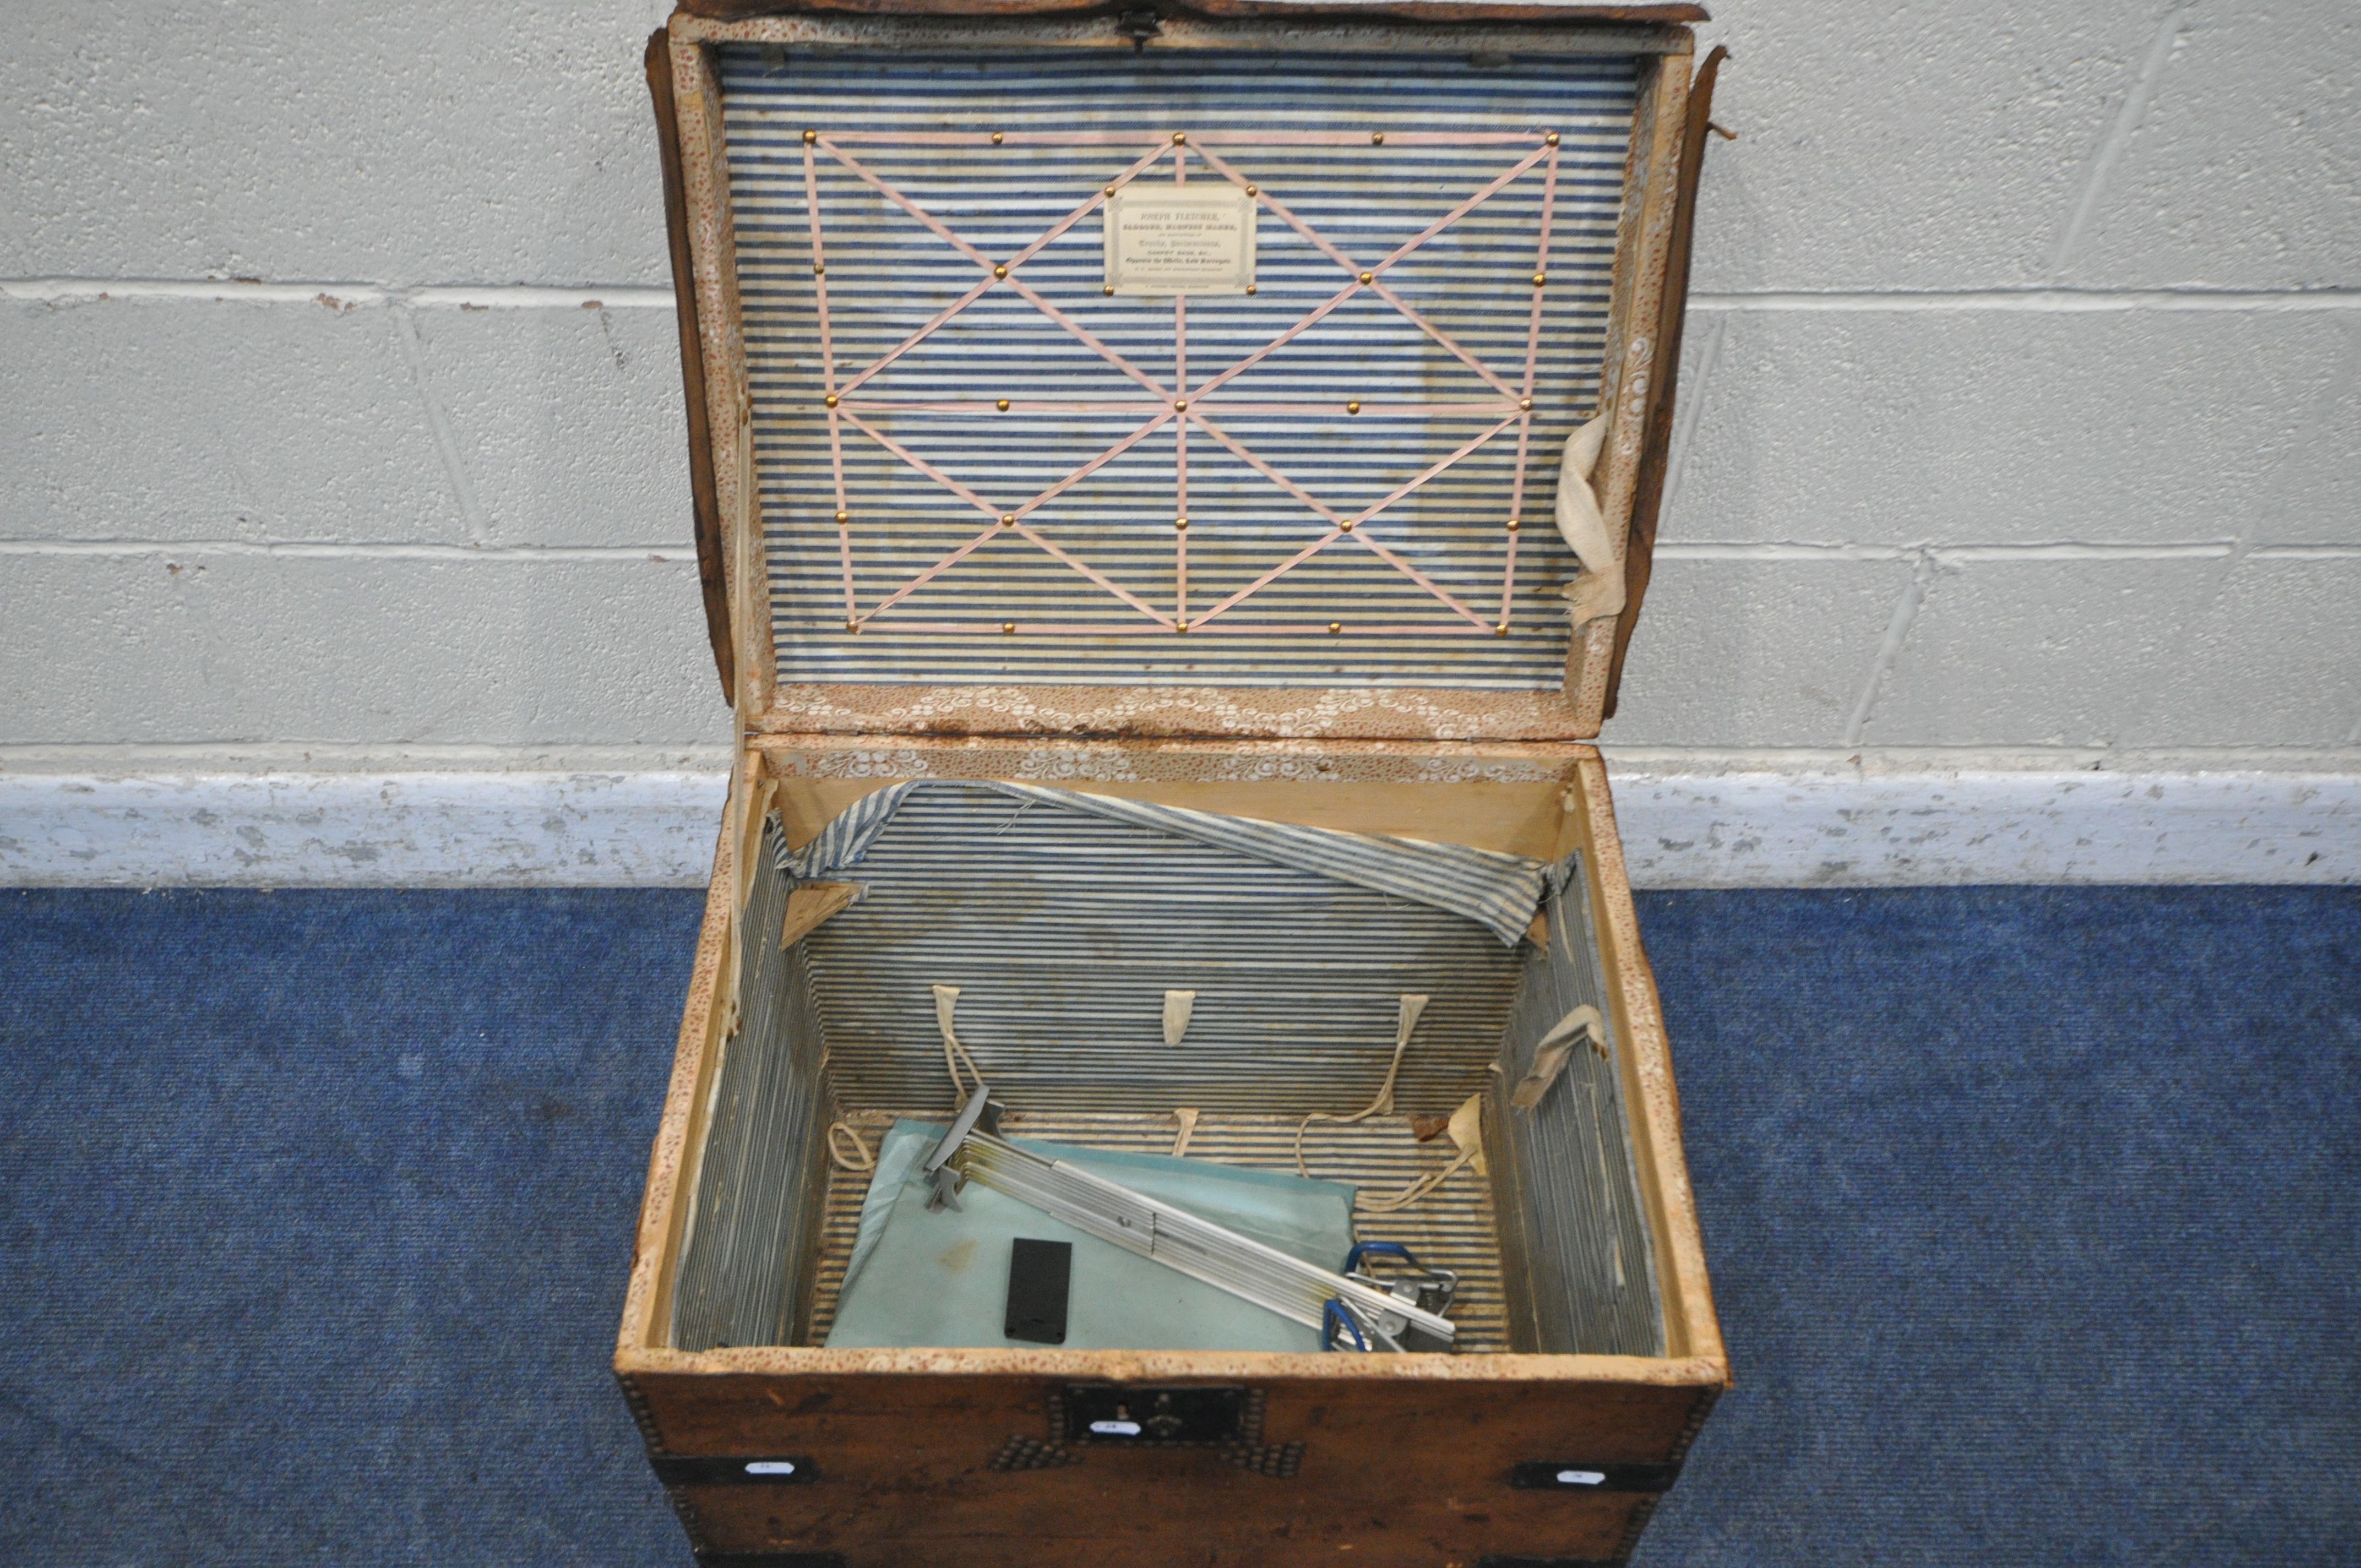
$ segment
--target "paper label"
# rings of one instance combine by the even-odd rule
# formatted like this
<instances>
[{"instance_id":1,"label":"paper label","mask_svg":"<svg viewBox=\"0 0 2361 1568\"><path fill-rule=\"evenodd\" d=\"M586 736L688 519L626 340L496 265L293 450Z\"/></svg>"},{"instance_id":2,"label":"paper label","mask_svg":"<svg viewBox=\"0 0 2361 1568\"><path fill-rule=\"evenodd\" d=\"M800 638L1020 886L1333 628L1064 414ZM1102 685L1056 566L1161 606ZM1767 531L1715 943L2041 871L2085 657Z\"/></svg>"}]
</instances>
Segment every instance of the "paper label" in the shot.
<instances>
[{"instance_id":1,"label":"paper label","mask_svg":"<svg viewBox=\"0 0 2361 1568\"><path fill-rule=\"evenodd\" d=\"M1127 186L1107 201L1104 223L1104 281L1118 295L1145 296L1243 294L1255 279L1255 200L1235 186L1211 181L1188 185L1139 183Z\"/></svg>"}]
</instances>

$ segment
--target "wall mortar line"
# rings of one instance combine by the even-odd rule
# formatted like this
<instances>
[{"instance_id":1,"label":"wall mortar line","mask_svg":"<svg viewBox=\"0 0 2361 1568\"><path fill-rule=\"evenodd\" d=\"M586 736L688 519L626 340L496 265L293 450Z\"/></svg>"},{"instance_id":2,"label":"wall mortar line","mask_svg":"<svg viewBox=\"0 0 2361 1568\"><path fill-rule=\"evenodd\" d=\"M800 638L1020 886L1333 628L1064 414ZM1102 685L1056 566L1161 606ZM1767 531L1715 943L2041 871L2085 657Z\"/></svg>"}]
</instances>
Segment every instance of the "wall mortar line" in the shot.
<instances>
[{"instance_id":1,"label":"wall mortar line","mask_svg":"<svg viewBox=\"0 0 2361 1568\"><path fill-rule=\"evenodd\" d=\"M671 290L633 285L478 284L393 285L357 280L286 280L28 276L0 280L0 297L29 303L73 304L154 302L365 307L402 304L417 310L675 309ZM1709 313L2078 313L2134 312L2308 313L2361 310L2361 288L2282 289L2037 287L1929 289L1697 291L1689 296L1690 309Z\"/></svg>"},{"instance_id":2,"label":"wall mortar line","mask_svg":"<svg viewBox=\"0 0 2361 1568\"><path fill-rule=\"evenodd\" d=\"M121 557L162 555L274 556L299 559L395 559L502 562L557 562L611 561L647 564L694 563L694 547L684 543L614 545L534 545L485 546L424 543L364 543L131 540L104 541L0 540L0 556L72 556Z\"/></svg>"},{"instance_id":3,"label":"wall mortar line","mask_svg":"<svg viewBox=\"0 0 2361 1568\"><path fill-rule=\"evenodd\" d=\"M2305 313L2361 310L2361 290L2336 288L2288 290L2134 289L2033 289L1846 291L1773 291L1692 293L1689 308L1708 313L2116 313L2127 312Z\"/></svg>"},{"instance_id":4,"label":"wall mortar line","mask_svg":"<svg viewBox=\"0 0 2361 1568\"><path fill-rule=\"evenodd\" d=\"M78 304L149 301L198 303L323 305L335 309L401 306L421 309L675 309L672 291L637 286L591 287L531 284L448 284L401 286L356 280L288 280L38 276L0 279L0 297L33 303Z\"/></svg>"}]
</instances>

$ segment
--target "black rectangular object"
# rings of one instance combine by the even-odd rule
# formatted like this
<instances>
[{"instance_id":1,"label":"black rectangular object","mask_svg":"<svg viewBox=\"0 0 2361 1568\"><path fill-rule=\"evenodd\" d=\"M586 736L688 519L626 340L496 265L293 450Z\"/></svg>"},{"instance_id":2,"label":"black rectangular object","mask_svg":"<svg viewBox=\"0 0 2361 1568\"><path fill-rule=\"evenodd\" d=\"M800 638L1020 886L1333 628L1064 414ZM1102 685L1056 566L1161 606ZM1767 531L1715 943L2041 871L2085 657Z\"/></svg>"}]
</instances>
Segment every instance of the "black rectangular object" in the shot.
<instances>
[{"instance_id":1,"label":"black rectangular object","mask_svg":"<svg viewBox=\"0 0 2361 1568\"><path fill-rule=\"evenodd\" d=\"M1099 1385L1068 1387L1063 1400L1070 1442L1112 1442L1148 1446L1223 1445L1240 1440L1246 1391L1235 1386L1162 1388Z\"/></svg>"},{"instance_id":2,"label":"black rectangular object","mask_svg":"<svg viewBox=\"0 0 2361 1568\"><path fill-rule=\"evenodd\" d=\"M818 1479L816 1468L809 1457L776 1455L702 1456L666 1454L651 1456L660 1484L667 1486L686 1486L786 1485L809 1484Z\"/></svg>"},{"instance_id":3,"label":"black rectangular object","mask_svg":"<svg viewBox=\"0 0 2361 1568\"><path fill-rule=\"evenodd\" d=\"M1513 1488L1577 1492L1659 1494L1668 1491L1677 1478L1680 1467L1675 1464L1603 1464L1577 1461L1521 1462L1512 1468L1510 1483Z\"/></svg>"},{"instance_id":4,"label":"black rectangular object","mask_svg":"<svg viewBox=\"0 0 2361 1568\"><path fill-rule=\"evenodd\" d=\"M1072 1248L1071 1243L1017 1238L1013 1241L1004 1333L1008 1339L1049 1344L1063 1344L1067 1335Z\"/></svg>"}]
</instances>

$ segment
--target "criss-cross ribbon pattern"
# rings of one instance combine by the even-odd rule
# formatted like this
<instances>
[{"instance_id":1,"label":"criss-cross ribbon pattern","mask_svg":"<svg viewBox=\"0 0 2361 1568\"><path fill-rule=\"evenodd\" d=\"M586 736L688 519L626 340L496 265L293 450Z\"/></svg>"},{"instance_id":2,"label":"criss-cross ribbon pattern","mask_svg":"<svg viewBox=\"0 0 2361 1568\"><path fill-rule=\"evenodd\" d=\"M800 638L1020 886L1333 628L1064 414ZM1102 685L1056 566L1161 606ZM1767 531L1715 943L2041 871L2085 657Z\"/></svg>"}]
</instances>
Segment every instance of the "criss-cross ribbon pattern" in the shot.
<instances>
[{"instance_id":1,"label":"criss-cross ribbon pattern","mask_svg":"<svg viewBox=\"0 0 2361 1568\"><path fill-rule=\"evenodd\" d=\"M1499 149L1505 161L1496 176L1383 256L1358 259L1299 215L1272 190L1237 166L1248 148L1304 150L1383 144L1383 133L1326 130L989 131L841 130L816 127L802 133L803 181L847 631L890 625L896 632L973 634L973 623L928 621L903 609L912 596L1004 533L1025 541L1093 584L1134 614L1114 623L1028 622L1013 614L1000 625L1009 634L1223 634L1506 635L1516 586L1518 532L1513 521L1503 532L1499 605L1490 613L1445 587L1383 538L1385 512L1464 459L1514 431L1509 518L1521 510L1533 441L1534 391L1559 178L1559 137L1554 131L1398 132L1395 146ZM1136 181L1164 177L1185 183L1192 166L1246 193L1256 214L1287 227L1343 274L1334 292L1238 360L1192 383L1188 371L1188 297L1173 298L1172 375L1168 381L1140 367L1033 286L1023 274L1026 265ZM1312 513L1312 537L1249 582L1197 608L1191 601L1186 521L1175 524L1171 607L1162 609L1060 544L1033 521L1041 509L1170 425L1178 519L1188 517L1191 433L1209 440ZM824 159L832 161L977 269L972 285L874 360L856 367L839 366L829 313L828 239L819 178ZM1542 183L1523 365L1503 375L1422 313L1389 282L1388 272L1515 181L1532 176ZM1105 148L1132 161L1028 243L1003 256L982 249L864 162L872 148L970 149L1001 146ZM1010 398L924 400L877 395L873 381L994 290L1018 297L1138 388L1136 399ZM1383 302L1482 385L1477 395L1350 401L1255 400L1250 374L1272 356L1364 293ZM1224 417L1331 416L1342 412L1374 420L1448 417L1478 423L1478 432L1367 504L1348 508L1325 501L1232 433ZM1038 492L1020 499L987 497L880 426L883 420L933 415L970 418L993 412L1011 416L1137 416L1137 426ZM977 533L890 588L856 582L845 452L854 440L872 442L983 517ZM1349 540L1413 583L1438 605L1433 620L1403 623L1240 622L1230 616L1245 601L1321 553Z\"/></svg>"}]
</instances>

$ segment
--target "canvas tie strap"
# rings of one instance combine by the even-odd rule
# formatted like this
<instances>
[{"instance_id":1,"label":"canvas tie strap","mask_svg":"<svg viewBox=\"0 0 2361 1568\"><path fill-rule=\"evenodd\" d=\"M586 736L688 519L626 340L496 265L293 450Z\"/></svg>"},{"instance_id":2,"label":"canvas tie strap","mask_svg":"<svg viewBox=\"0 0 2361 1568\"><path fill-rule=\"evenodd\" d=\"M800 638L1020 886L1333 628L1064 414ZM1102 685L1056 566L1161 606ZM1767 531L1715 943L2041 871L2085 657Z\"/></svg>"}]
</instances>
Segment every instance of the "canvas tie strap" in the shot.
<instances>
[{"instance_id":1,"label":"canvas tie strap","mask_svg":"<svg viewBox=\"0 0 2361 1568\"><path fill-rule=\"evenodd\" d=\"M1169 1047L1176 1047L1181 1043L1191 1018L1196 992L1192 990L1167 990L1164 993L1162 1022L1165 1044Z\"/></svg>"},{"instance_id":2,"label":"canvas tie strap","mask_svg":"<svg viewBox=\"0 0 2361 1568\"><path fill-rule=\"evenodd\" d=\"M1454 1159L1441 1170L1418 1178L1392 1198L1363 1201L1360 1207L1369 1213L1388 1213L1408 1208L1440 1188L1463 1168L1473 1166L1479 1177L1488 1174L1482 1147L1481 1124L1483 1096L1480 1092L1466 1099L1451 1115L1447 1132L1458 1152Z\"/></svg>"},{"instance_id":3,"label":"canvas tie strap","mask_svg":"<svg viewBox=\"0 0 2361 1568\"><path fill-rule=\"evenodd\" d=\"M1422 993L1402 993L1400 999L1396 1042L1385 1078L1373 1102L1356 1113L1340 1116L1319 1113L1310 1113L1299 1125L1294 1145L1294 1156L1299 1174L1310 1179L1302 1150L1304 1133L1314 1121L1353 1124L1378 1115L1392 1115L1394 1109L1394 1090L1401 1062L1413 1032L1431 998Z\"/></svg>"},{"instance_id":4,"label":"canvas tie strap","mask_svg":"<svg viewBox=\"0 0 2361 1568\"><path fill-rule=\"evenodd\" d=\"M1585 1004L1571 1010L1537 1042L1530 1069L1511 1092L1510 1104L1519 1111L1529 1111L1538 1104L1563 1070L1576 1047L1587 1039L1592 1049L1603 1058L1607 1056L1604 1019L1596 1005Z\"/></svg>"},{"instance_id":5,"label":"canvas tie strap","mask_svg":"<svg viewBox=\"0 0 2361 1568\"><path fill-rule=\"evenodd\" d=\"M856 1129L847 1121L836 1121L828 1127L826 1136L831 1162L838 1169L851 1173L874 1171L876 1163L875 1157L866 1146Z\"/></svg>"},{"instance_id":6,"label":"canvas tie strap","mask_svg":"<svg viewBox=\"0 0 2361 1568\"><path fill-rule=\"evenodd\" d=\"M961 990L956 986L937 984L930 987L943 1044L945 1061L958 1097L964 1101L972 1091L961 1076L960 1064L963 1062L980 1088L983 1082L983 1074L972 1056L957 1038L954 1030L954 1010Z\"/></svg>"},{"instance_id":7,"label":"canvas tie strap","mask_svg":"<svg viewBox=\"0 0 2361 1568\"><path fill-rule=\"evenodd\" d=\"M1584 566L1581 575L1560 590L1570 601L1572 624L1577 628L1591 620L1619 613L1624 605L1624 579L1616 561L1608 526L1590 481L1607 433L1607 418L1603 414L1581 426L1568 438L1564 450L1555 504L1555 527Z\"/></svg>"},{"instance_id":8,"label":"canvas tie strap","mask_svg":"<svg viewBox=\"0 0 2361 1568\"><path fill-rule=\"evenodd\" d=\"M1196 1108L1181 1107L1175 1110L1172 1114L1180 1126L1170 1155L1175 1158L1185 1156L1201 1113Z\"/></svg>"}]
</instances>

